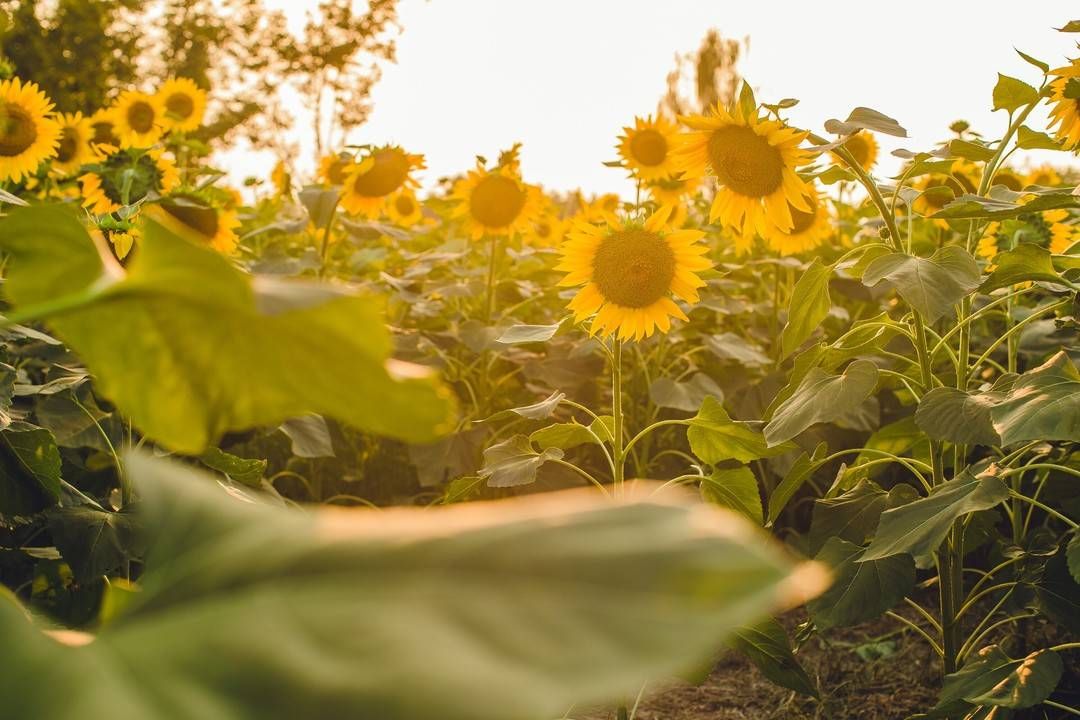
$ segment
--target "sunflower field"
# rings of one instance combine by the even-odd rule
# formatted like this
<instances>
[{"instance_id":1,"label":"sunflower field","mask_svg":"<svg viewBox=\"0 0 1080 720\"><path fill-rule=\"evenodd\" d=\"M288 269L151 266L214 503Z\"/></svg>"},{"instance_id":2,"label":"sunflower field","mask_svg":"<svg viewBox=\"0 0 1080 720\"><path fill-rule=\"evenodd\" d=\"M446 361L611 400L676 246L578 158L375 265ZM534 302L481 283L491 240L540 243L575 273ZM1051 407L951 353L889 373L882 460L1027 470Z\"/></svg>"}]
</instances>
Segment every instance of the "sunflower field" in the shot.
<instances>
[{"instance_id":1,"label":"sunflower field","mask_svg":"<svg viewBox=\"0 0 1080 720\"><path fill-rule=\"evenodd\" d=\"M214 96L200 79L178 73L157 84L132 79L91 108L50 95L56 79L5 60L0 38L0 718L494 720L822 718L1046 719L1080 717L1080 112L1080 57L1052 64L1021 51L986 99L999 123L980 132L957 121L934 147L891 153L899 172L885 171L881 138L907 138L902 118L860 105L805 129L788 120L797 99L764 98L743 80L701 108L646 108L612 136L610 171L632 178L633 196L544 189L522 172L522 146L479 148L475 165L441 179L427 178L424 149L383 142L322 147L316 172L304 174L285 152L271 174L233 188L208 138ZM1057 153L1054 163L1023 163L1027 150ZM1051 32L1080 34L1080 19Z\"/></svg>"}]
</instances>

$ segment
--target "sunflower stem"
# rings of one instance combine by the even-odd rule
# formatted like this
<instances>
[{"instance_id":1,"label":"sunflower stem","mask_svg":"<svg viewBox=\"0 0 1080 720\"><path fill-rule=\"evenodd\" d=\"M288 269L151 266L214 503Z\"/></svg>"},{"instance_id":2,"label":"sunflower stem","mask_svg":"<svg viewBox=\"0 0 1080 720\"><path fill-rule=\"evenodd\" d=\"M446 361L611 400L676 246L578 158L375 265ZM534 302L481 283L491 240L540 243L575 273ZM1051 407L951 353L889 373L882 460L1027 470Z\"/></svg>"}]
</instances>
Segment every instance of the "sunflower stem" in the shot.
<instances>
[{"instance_id":1,"label":"sunflower stem","mask_svg":"<svg viewBox=\"0 0 1080 720\"><path fill-rule=\"evenodd\" d=\"M499 247L497 235L493 235L491 238L486 289L485 314L485 324L490 325L494 314L495 304L496 273Z\"/></svg>"},{"instance_id":2,"label":"sunflower stem","mask_svg":"<svg viewBox=\"0 0 1080 720\"><path fill-rule=\"evenodd\" d=\"M623 492L624 475L625 451L623 442L624 428L622 397L622 362L623 340L616 338L613 342L612 365L612 403L613 425L612 437L614 469L613 485L617 496Z\"/></svg>"}]
</instances>

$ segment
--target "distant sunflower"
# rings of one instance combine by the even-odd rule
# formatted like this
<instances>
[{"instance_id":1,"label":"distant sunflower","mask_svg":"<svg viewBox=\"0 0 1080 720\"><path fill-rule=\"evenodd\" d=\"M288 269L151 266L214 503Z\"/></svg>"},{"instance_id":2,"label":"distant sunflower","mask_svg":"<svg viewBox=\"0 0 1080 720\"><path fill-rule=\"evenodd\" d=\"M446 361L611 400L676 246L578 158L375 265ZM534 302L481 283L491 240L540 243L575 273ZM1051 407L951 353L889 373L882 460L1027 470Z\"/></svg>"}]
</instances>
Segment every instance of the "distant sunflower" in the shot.
<instances>
[{"instance_id":1,"label":"distant sunflower","mask_svg":"<svg viewBox=\"0 0 1080 720\"><path fill-rule=\"evenodd\" d=\"M863 170L869 172L876 163L879 147L873 134L864 130L848 137L844 142L843 146L853 157ZM833 157L840 160L834 151Z\"/></svg>"},{"instance_id":2,"label":"distant sunflower","mask_svg":"<svg viewBox=\"0 0 1080 720\"><path fill-rule=\"evenodd\" d=\"M1067 149L1080 149L1080 59L1075 59L1067 66L1053 70L1048 74L1057 77L1050 85L1050 128L1054 129L1056 138L1064 144Z\"/></svg>"},{"instance_id":3,"label":"distant sunflower","mask_svg":"<svg viewBox=\"0 0 1080 720\"><path fill-rule=\"evenodd\" d=\"M317 175L318 179L326 185L337 186L344 185L350 173L356 165L352 156L344 153L335 153L321 158Z\"/></svg>"},{"instance_id":4,"label":"distant sunflower","mask_svg":"<svg viewBox=\"0 0 1080 720\"><path fill-rule=\"evenodd\" d=\"M698 302L698 289L706 284L697 274L713 265L706 257L709 247L699 242L705 233L698 230L668 230L667 223L669 210L665 208L656 212L642 224L635 222L610 222L602 226L578 222L560 249L562 259L556 269L567 273L560 286L583 286L568 305L579 322L593 316L590 332L616 336L624 340L651 336L657 328L665 333L669 330L671 317L687 320L686 315L672 299L672 294L689 303Z\"/></svg>"},{"instance_id":5,"label":"distant sunflower","mask_svg":"<svg viewBox=\"0 0 1080 720\"><path fill-rule=\"evenodd\" d=\"M1001 185L1012 191L1019 191L1026 187L1026 183L1024 178L1009 168L1000 168L994 175L991 185Z\"/></svg>"},{"instance_id":6,"label":"distant sunflower","mask_svg":"<svg viewBox=\"0 0 1080 720\"><path fill-rule=\"evenodd\" d=\"M526 236L527 240L535 245L543 247L556 247L561 243L565 235L566 223L551 211L545 211L536 218Z\"/></svg>"},{"instance_id":7,"label":"distant sunflower","mask_svg":"<svg viewBox=\"0 0 1080 720\"><path fill-rule=\"evenodd\" d=\"M1042 219L1049 227L1049 249L1052 254L1064 255L1069 249L1080 237L1077 226L1067 224L1071 213L1066 209L1056 209L1042 212Z\"/></svg>"},{"instance_id":8,"label":"distant sunflower","mask_svg":"<svg viewBox=\"0 0 1080 720\"><path fill-rule=\"evenodd\" d=\"M20 181L24 175L34 174L41 162L55 156L60 134L60 126L52 117L53 105L45 94L33 82L22 83L19 78L0 81L0 183L9 180Z\"/></svg>"},{"instance_id":9,"label":"distant sunflower","mask_svg":"<svg viewBox=\"0 0 1080 720\"><path fill-rule=\"evenodd\" d=\"M626 165L636 177L644 181L668 177L674 173L674 163L672 152L673 141L679 131L676 126L662 117L658 117L654 120L651 115L645 118L636 117L634 127L623 127L624 133L617 148Z\"/></svg>"},{"instance_id":10,"label":"distant sunflower","mask_svg":"<svg viewBox=\"0 0 1080 720\"><path fill-rule=\"evenodd\" d=\"M174 163L159 151L140 153L134 157L129 151L123 150L114 153L78 178L81 188L83 200L82 205L92 213L102 215L118 211L126 204L130 205L146 197L151 193L164 194L174 189L179 183L179 176ZM131 179L126 184L123 176L127 176ZM125 183L129 194L124 197Z\"/></svg>"},{"instance_id":11,"label":"distant sunflower","mask_svg":"<svg viewBox=\"0 0 1080 720\"><path fill-rule=\"evenodd\" d=\"M148 208L147 212L157 220L179 234L204 243L218 251L227 254L235 250L238 240L235 230L240 224L234 211L220 209L210 206L200 198L187 194L179 194L164 198L158 203Z\"/></svg>"},{"instance_id":12,"label":"distant sunflower","mask_svg":"<svg viewBox=\"0 0 1080 720\"><path fill-rule=\"evenodd\" d=\"M796 172L797 167L809 161L810 153L798 147L807 134L789 127L778 121L760 119L756 110L749 114L740 109L730 112L718 103L710 116L698 115L680 118L692 131L679 137L677 151L682 169L688 177L695 178L710 174L716 177L718 186L710 211L710 222L718 220L724 225L736 228L743 235L753 232L764 234L771 225L786 231L794 226L790 208L811 212L808 197L811 193L809 186Z\"/></svg>"},{"instance_id":13,"label":"distant sunflower","mask_svg":"<svg viewBox=\"0 0 1080 720\"><path fill-rule=\"evenodd\" d=\"M591 201L586 199L579 189L575 195L575 202L577 207L576 218L589 223L618 222L618 212L622 205L622 199L615 193L608 193L595 197Z\"/></svg>"},{"instance_id":14,"label":"distant sunflower","mask_svg":"<svg viewBox=\"0 0 1080 720\"><path fill-rule=\"evenodd\" d=\"M700 187L701 178L691 178L670 176L649 182L647 186L647 191L652 200L660 206L682 206L683 201L694 195Z\"/></svg>"},{"instance_id":15,"label":"distant sunflower","mask_svg":"<svg viewBox=\"0 0 1080 720\"><path fill-rule=\"evenodd\" d=\"M157 96L163 109L163 124L166 129L179 132L189 132L197 129L202 124L207 104L207 93L198 87L191 79L181 77L167 80L158 91Z\"/></svg>"},{"instance_id":16,"label":"distant sunflower","mask_svg":"<svg viewBox=\"0 0 1080 720\"><path fill-rule=\"evenodd\" d=\"M397 225L403 227L411 227L423 221L423 209L414 192L406 188L394 195L387 204L386 211L388 217Z\"/></svg>"},{"instance_id":17,"label":"distant sunflower","mask_svg":"<svg viewBox=\"0 0 1080 720\"><path fill-rule=\"evenodd\" d=\"M57 154L52 163L52 167L64 175L69 175L76 172L83 164L94 160L94 153L91 147L90 142L92 131L89 121L83 117L81 113L65 114L59 116L60 133Z\"/></svg>"},{"instance_id":18,"label":"distant sunflower","mask_svg":"<svg viewBox=\"0 0 1080 720\"><path fill-rule=\"evenodd\" d=\"M1026 185L1035 185L1047 187L1054 187L1059 186L1062 182L1060 175L1052 165L1045 164L1036 168L1029 173L1026 178Z\"/></svg>"},{"instance_id":19,"label":"distant sunflower","mask_svg":"<svg viewBox=\"0 0 1080 720\"><path fill-rule=\"evenodd\" d=\"M960 161L954 163L950 174L934 174L923 176L912 186L921 193L912 203L913 210L927 218L941 210L956 198L966 194L974 194L977 190L977 170L969 164ZM935 219L934 224L943 228L948 228L947 222L942 219Z\"/></svg>"},{"instance_id":20,"label":"distant sunflower","mask_svg":"<svg viewBox=\"0 0 1080 720\"><path fill-rule=\"evenodd\" d=\"M153 146L162 137L165 127L165 113L160 96L148 94L133 90L128 90L121 94L114 107L115 131L123 147L146 148Z\"/></svg>"},{"instance_id":21,"label":"distant sunflower","mask_svg":"<svg viewBox=\"0 0 1080 720\"><path fill-rule=\"evenodd\" d=\"M283 160L279 160L275 165L271 174L271 181L278 195L287 195L291 192L292 178L287 165Z\"/></svg>"},{"instance_id":22,"label":"distant sunflower","mask_svg":"<svg viewBox=\"0 0 1080 720\"><path fill-rule=\"evenodd\" d=\"M991 222L986 226L981 237L978 242L977 251L978 256L992 262L999 252L998 234L1000 230L1000 222Z\"/></svg>"},{"instance_id":23,"label":"distant sunflower","mask_svg":"<svg viewBox=\"0 0 1080 720\"><path fill-rule=\"evenodd\" d=\"M827 206L815 188L810 199L811 211L805 212L794 207L790 208L794 227L789 231L784 231L777 228L771 228L762 236L768 245L779 254L784 256L798 254L820 246L833 232L833 223Z\"/></svg>"},{"instance_id":24,"label":"distant sunflower","mask_svg":"<svg viewBox=\"0 0 1080 720\"><path fill-rule=\"evenodd\" d=\"M353 167L346 177L341 198L341 206L349 213L375 219L381 214L389 197L403 188L415 187L416 183L411 174L413 170L425 168L423 155L413 155L396 146L383 146L372 149Z\"/></svg>"},{"instance_id":25,"label":"distant sunflower","mask_svg":"<svg viewBox=\"0 0 1080 720\"><path fill-rule=\"evenodd\" d=\"M451 217L463 219L466 230L474 240L487 236L520 234L527 230L535 215L540 200L535 189L521 181L517 174L507 167L488 170L478 166L455 184L451 197L459 202Z\"/></svg>"},{"instance_id":26,"label":"distant sunflower","mask_svg":"<svg viewBox=\"0 0 1080 720\"><path fill-rule=\"evenodd\" d=\"M88 121L91 129L90 145L98 155L107 155L120 147L121 142L116 129L116 116L113 109L100 109L90 116Z\"/></svg>"}]
</instances>

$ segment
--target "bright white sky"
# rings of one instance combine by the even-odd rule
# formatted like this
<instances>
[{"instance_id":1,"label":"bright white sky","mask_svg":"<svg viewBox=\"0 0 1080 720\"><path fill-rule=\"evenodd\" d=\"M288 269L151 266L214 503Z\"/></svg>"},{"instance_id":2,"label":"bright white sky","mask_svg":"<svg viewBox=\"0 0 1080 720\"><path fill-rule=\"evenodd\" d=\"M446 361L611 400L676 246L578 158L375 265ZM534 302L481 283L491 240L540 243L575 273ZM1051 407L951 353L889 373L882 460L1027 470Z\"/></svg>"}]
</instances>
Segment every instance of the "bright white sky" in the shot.
<instances>
[{"instance_id":1,"label":"bright white sky","mask_svg":"<svg viewBox=\"0 0 1080 720\"><path fill-rule=\"evenodd\" d=\"M853 106L864 104L897 118L909 131L909 139L880 138L886 152L899 146L922 151L948 135L947 124L961 117L988 136L995 137L1007 122L1004 112L990 113L991 93L998 71L1035 83L1039 72L1015 55L1014 46L1057 67L1075 50L1078 37L1053 30L1080 13L1076 0L1028 0L1020 4L998 0L908 0L904 3L844 2L725 2L714 0L401 0L397 65L387 65L373 96L374 110L369 122L351 135L352 142L393 142L426 155L428 168L420 178L429 186L436 178L471 167L478 153L491 158L517 140L523 141L522 168L526 180L553 189L630 194L633 188L621 171L601 164L615 158L616 136L635 116L654 112L675 54L696 49L707 29L716 26L725 37L751 37L750 50L739 66L764 102L797 96L802 103L788 112L792 123L820 132L826 118L844 118ZM274 161L271 156L238 150L221 159L235 182L251 174L267 177ZM299 28L311 1L268 0L268 4L284 8ZM312 167L308 141L299 168ZM307 118L297 122L307 142Z\"/></svg>"}]
</instances>

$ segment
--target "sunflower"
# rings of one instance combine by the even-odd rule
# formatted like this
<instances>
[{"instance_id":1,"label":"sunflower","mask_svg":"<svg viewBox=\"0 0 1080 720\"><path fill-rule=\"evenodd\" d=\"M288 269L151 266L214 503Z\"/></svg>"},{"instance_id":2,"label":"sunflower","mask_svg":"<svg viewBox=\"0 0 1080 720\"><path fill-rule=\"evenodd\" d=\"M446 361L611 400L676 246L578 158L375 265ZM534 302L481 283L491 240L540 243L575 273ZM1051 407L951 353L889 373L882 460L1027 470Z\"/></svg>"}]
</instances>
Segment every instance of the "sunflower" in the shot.
<instances>
[{"instance_id":1,"label":"sunflower","mask_svg":"<svg viewBox=\"0 0 1080 720\"><path fill-rule=\"evenodd\" d=\"M526 239L532 244L543 247L557 247L563 240L566 229L566 223L554 211L546 210L537 217L526 235Z\"/></svg>"},{"instance_id":2,"label":"sunflower","mask_svg":"<svg viewBox=\"0 0 1080 720\"><path fill-rule=\"evenodd\" d=\"M292 184L292 177L286 164L283 160L279 160L274 167L271 174L271 181L278 195L287 195L290 193Z\"/></svg>"},{"instance_id":3,"label":"sunflower","mask_svg":"<svg viewBox=\"0 0 1080 720\"><path fill-rule=\"evenodd\" d=\"M1050 128L1055 128L1056 138L1064 144L1067 149L1080 149L1080 59L1074 59L1069 66L1053 70L1048 74L1058 76L1050 85L1050 96L1049 101L1052 105L1050 112Z\"/></svg>"},{"instance_id":4,"label":"sunflower","mask_svg":"<svg viewBox=\"0 0 1080 720\"><path fill-rule=\"evenodd\" d=\"M701 178L691 178L671 176L653 181L647 184L647 191L652 200L659 206L669 205L674 206L682 204L684 200L696 193L701 183Z\"/></svg>"},{"instance_id":5,"label":"sunflower","mask_svg":"<svg viewBox=\"0 0 1080 720\"><path fill-rule=\"evenodd\" d=\"M562 258L556 269L567 273L560 286L583 286L568 305L579 322L593 315L591 332L603 335L617 335L620 340L649 337L658 328L665 333L670 329L670 317L687 319L685 314L671 298L673 294L690 304L698 301L698 289L706 283L696 274L713 266L706 256L709 247L699 241L706 234L698 230L669 230L667 226L669 208L663 208L652 215L643 224L635 222L609 222L602 226L578 222L560 248Z\"/></svg>"},{"instance_id":6,"label":"sunflower","mask_svg":"<svg viewBox=\"0 0 1080 720\"><path fill-rule=\"evenodd\" d=\"M28 176L35 172L41 162L56 155L61 126L52 118L53 105L45 94L33 82L22 83L18 77L0 82L0 183L9 180L20 181L24 175Z\"/></svg>"},{"instance_id":7,"label":"sunflower","mask_svg":"<svg viewBox=\"0 0 1080 720\"><path fill-rule=\"evenodd\" d=\"M989 261L993 260L999 252L998 234L1000 230L1000 222L990 222L986 227L981 238L979 239L977 249L977 255Z\"/></svg>"},{"instance_id":8,"label":"sunflower","mask_svg":"<svg viewBox=\"0 0 1080 720\"><path fill-rule=\"evenodd\" d=\"M1012 191L1019 191L1023 190L1027 183L1023 177L1009 168L1001 168L993 175L992 185L998 185L1003 186Z\"/></svg>"},{"instance_id":9,"label":"sunflower","mask_svg":"<svg viewBox=\"0 0 1080 720\"><path fill-rule=\"evenodd\" d=\"M94 152L104 157L120 147L121 141L117 134L115 112L111 109L100 109L90 116L88 122L90 126L91 134L89 142Z\"/></svg>"},{"instance_id":10,"label":"sunflower","mask_svg":"<svg viewBox=\"0 0 1080 720\"><path fill-rule=\"evenodd\" d=\"M1046 210L1041 214L1043 222L1048 226L1049 238L1049 249L1052 254L1063 255L1079 238L1076 226L1068 224L1070 214L1067 209Z\"/></svg>"},{"instance_id":11,"label":"sunflower","mask_svg":"<svg viewBox=\"0 0 1080 720\"><path fill-rule=\"evenodd\" d=\"M90 140L92 131L89 121L83 117L81 113L65 114L59 116L60 133L57 154L52 163L52 167L59 171L63 175L69 175L76 171L84 164L94 159L94 152L90 145Z\"/></svg>"},{"instance_id":12,"label":"sunflower","mask_svg":"<svg viewBox=\"0 0 1080 720\"><path fill-rule=\"evenodd\" d=\"M974 194L977 190L977 170L968 163L958 161L952 165L951 174L931 174L922 177L912 186L921 193L912 204L912 208L918 213L927 217L939 211L956 198L966 194ZM937 227L948 228L947 221L935 218L934 223Z\"/></svg>"},{"instance_id":13,"label":"sunflower","mask_svg":"<svg viewBox=\"0 0 1080 720\"><path fill-rule=\"evenodd\" d=\"M165 112L161 98L137 91L129 90L121 94L114 107L115 131L123 147L149 148L161 138L165 128Z\"/></svg>"},{"instance_id":14,"label":"sunflower","mask_svg":"<svg viewBox=\"0 0 1080 720\"><path fill-rule=\"evenodd\" d=\"M718 103L710 115L679 118L693 130L679 137L677 151L686 177L699 178L711 173L717 180L717 189L710 211L710 223L717 220L745 235L755 231L764 235L770 224L786 231L794 226L790 208L811 212L808 197L811 193L809 186L796 172L796 167L809 161L810 154L798 147L807 134L791 128L778 121L760 119L756 110L749 114L740 109L730 112Z\"/></svg>"},{"instance_id":15,"label":"sunflower","mask_svg":"<svg viewBox=\"0 0 1080 720\"><path fill-rule=\"evenodd\" d=\"M180 132L189 132L198 128L202 123L205 113L207 102L206 92L198 87L191 79L181 77L167 80L159 90L156 96L163 110L162 121L165 129Z\"/></svg>"},{"instance_id":16,"label":"sunflower","mask_svg":"<svg viewBox=\"0 0 1080 720\"><path fill-rule=\"evenodd\" d=\"M178 234L203 242L221 253L230 253L235 250L238 240L235 230L240 224L234 211L220 209L210 206L197 196L186 194L177 194L163 199L147 211L153 218Z\"/></svg>"},{"instance_id":17,"label":"sunflower","mask_svg":"<svg viewBox=\"0 0 1080 720\"><path fill-rule=\"evenodd\" d=\"M1061 177L1053 166L1045 164L1036 168L1029 173L1026 179L1026 185L1035 185L1047 187L1055 187L1060 185L1062 181Z\"/></svg>"},{"instance_id":18,"label":"sunflower","mask_svg":"<svg viewBox=\"0 0 1080 720\"><path fill-rule=\"evenodd\" d=\"M465 229L474 240L485 236L512 235L526 231L535 216L539 203L539 194L536 189L522 182L516 173L507 167L488 170L479 165L455 184L451 198L460 201L450 217L464 219Z\"/></svg>"},{"instance_id":19,"label":"sunflower","mask_svg":"<svg viewBox=\"0 0 1080 720\"><path fill-rule=\"evenodd\" d=\"M389 197L403 188L416 187L416 182L411 176L412 170L425 168L423 155L413 155L396 146L383 146L371 149L352 169L346 177L341 198L341 205L347 212L375 219L381 214Z\"/></svg>"},{"instance_id":20,"label":"sunflower","mask_svg":"<svg viewBox=\"0 0 1080 720\"><path fill-rule=\"evenodd\" d=\"M403 227L412 227L423 220L423 208L412 189L404 188L394 195L387 204L386 211L389 218L397 225Z\"/></svg>"},{"instance_id":21,"label":"sunflower","mask_svg":"<svg viewBox=\"0 0 1080 720\"><path fill-rule=\"evenodd\" d=\"M168 193L179 184L179 176L174 163L159 151L134 154L130 151L122 150L113 153L101 163L90 166L91 170L78 178L82 190L83 206L95 214L102 215L115 212L144 198L152 192L160 194ZM127 198L123 197L125 184L127 188Z\"/></svg>"},{"instance_id":22,"label":"sunflower","mask_svg":"<svg viewBox=\"0 0 1080 720\"><path fill-rule=\"evenodd\" d=\"M344 185L350 173L355 167L353 156L343 153L336 153L322 157L320 161L317 177L323 184L334 186L340 186Z\"/></svg>"},{"instance_id":23,"label":"sunflower","mask_svg":"<svg viewBox=\"0 0 1080 720\"><path fill-rule=\"evenodd\" d=\"M818 191L814 189L810 199L811 211L805 212L794 207L790 208L794 227L789 231L784 231L777 228L770 228L763 236L768 245L779 254L784 256L798 254L820 246L832 233L832 218Z\"/></svg>"},{"instance_id":24,"label":"sunflower","mask_svg":"<svg viewBox=\"0 0 1080 720\"><path fill-rule=\"evenodd\" d=\"M876 163L879 148L876 140L872 133L864 130L850 136L844 141L843 146L852 156L863 170L869 172ZM834 151L833 157L840 161L839 157Z\"/></svg>"},{"instance_id":25,"label":"sunflower","mask_svg":"<svg viewBox=\"0 0 1080 720\"><path fill-rule=\"evenodd\" d=\"M623 127L624 135L620 136L620 142L617 148L626 165L638 179L647 181L667 177L673 174L674 168L671 149L678 131L675 125L662 117L658 117L654 120L651 115L645 118L635 117L634 127Z\"/></svg>"},{"instance_id":26,"label":"sunflower","mask_svg":"<svg viewBox=\"0 0 1080 720\"><path fill-rule=\"evenodd\" d=\"M619 218L617 214L622 204L621 198L616 193L607 193L596 197L591 201L587 200L580 190L575 192L574 198L576 207L575 218L588 223L617 222Z\"/></svg>"}]
</instances>

